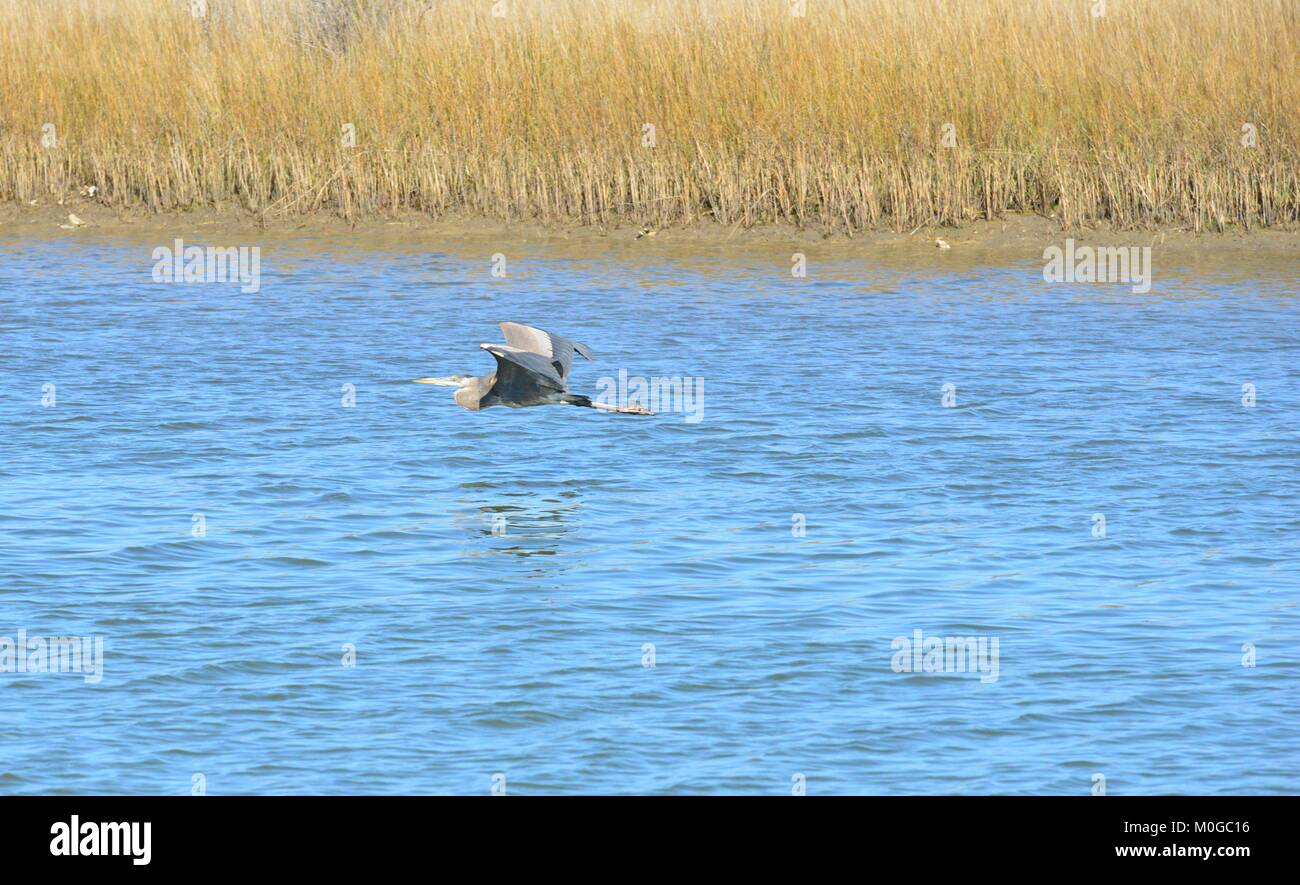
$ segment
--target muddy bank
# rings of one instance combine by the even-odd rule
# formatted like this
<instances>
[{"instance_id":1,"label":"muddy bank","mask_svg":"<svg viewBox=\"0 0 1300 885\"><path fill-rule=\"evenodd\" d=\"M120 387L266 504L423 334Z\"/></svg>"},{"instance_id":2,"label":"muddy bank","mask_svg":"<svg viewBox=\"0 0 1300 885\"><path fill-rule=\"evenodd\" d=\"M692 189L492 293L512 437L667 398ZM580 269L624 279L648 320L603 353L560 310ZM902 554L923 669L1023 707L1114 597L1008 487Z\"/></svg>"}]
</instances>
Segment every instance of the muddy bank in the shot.
<instances>
[{"instance_id":1,"label":"muddy bank","mask_svg":"<svg viewBox=\"0 0 1300 885\"><path fill-rule=\"evenodd\" d=\"M240 210L202 210L182 213L156 214L107 207L87 198L74 198L61 203L0 206L0 236L169 244L176 238L217 245L298 244L307 248L312 241L359 248L438 249L456 252L495 251L524 246L577 255L602 253L666 257L758 253L789 262L794 251L843 260L861 257L885 261L989 261L1042 260L1044 249L1072 238L1077 245L1151 246L1152 254L1195 265L1222 265L1239 269L1261 263L1277 270L1300 263L1300 230L1230 228L1223 232L1180 230L1121 230L1105 227L1064 227L1053 218L1020 215L953 228L924 227L909 231L878 231L852 236L784 225L741 228L708 223L650 231L632 225L555 227L529 222L503 223L477 218L431 216L414 213L350 222L330 214L265 220ZM82 225L71 225L68 215L75 215Z\"/></svg>"}]
</instances>

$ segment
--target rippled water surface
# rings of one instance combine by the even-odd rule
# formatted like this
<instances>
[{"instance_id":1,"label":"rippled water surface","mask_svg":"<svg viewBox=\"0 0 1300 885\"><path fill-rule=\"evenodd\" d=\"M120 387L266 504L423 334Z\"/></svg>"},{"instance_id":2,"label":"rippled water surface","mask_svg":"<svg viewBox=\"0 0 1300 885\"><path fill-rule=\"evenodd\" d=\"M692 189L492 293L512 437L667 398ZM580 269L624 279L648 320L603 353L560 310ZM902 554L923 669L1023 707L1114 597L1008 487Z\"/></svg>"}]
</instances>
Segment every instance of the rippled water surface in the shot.
<instances>
[{"instance_id":1,"label":"rippled water surface","mask_svg":"<svg viewBox=\"0 0 1300 885\"><path fill-rule=\"evenodd\" d=\"M1300 324L1292 267L1229 271L1158 266L1150 294L1120 286L1043 284L1040 263L989 264L928 255L909 266L814 259L807 279L791 279L789 255L655 257L593 246L587 255L522 248L354 247L341 240L264 245L261 289L152 283L149 243L0 239L0 634L103 636L103 682L67 673L0 673L0 792L189 792L198 773L211 793L486 793L503 774L507 792L720 792L813 793L1088 793L1101 773L1111 794L1297 792L1299 762ZM589 343L597 361L575 366L573 389L593 394L602 375L703 377L704 418L616 416L564 406L471 413L454 406L449 389L408 383L419 376L488 371L499 320L531 322ZM998 640L997 680L970 673L895 673L894 640L917 632ZM508 277L491 277L489 254L509 254Z\"/></svg>"}]
</instances>

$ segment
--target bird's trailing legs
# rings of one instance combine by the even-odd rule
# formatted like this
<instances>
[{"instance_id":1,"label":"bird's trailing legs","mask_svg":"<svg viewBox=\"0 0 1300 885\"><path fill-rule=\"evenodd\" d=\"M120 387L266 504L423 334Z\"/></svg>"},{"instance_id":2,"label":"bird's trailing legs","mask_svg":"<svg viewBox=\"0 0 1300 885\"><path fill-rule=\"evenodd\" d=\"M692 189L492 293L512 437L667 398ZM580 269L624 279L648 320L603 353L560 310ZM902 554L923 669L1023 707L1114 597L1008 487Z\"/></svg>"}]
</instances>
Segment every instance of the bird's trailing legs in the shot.
<instances>
[{"instance_id":1,"label":"bird's trailing legs","mask_svg":"<svg viewBox=\"0 0 1300 885\"><path fill-rule=\"evenodd\" d=\"M569 404L618 413L644 415L653 415L656 414L637 404L631 404L621 407L605 403L594 401L588 397L580 395L564 394L561 401Z\"/></svg>"}]
</instances>

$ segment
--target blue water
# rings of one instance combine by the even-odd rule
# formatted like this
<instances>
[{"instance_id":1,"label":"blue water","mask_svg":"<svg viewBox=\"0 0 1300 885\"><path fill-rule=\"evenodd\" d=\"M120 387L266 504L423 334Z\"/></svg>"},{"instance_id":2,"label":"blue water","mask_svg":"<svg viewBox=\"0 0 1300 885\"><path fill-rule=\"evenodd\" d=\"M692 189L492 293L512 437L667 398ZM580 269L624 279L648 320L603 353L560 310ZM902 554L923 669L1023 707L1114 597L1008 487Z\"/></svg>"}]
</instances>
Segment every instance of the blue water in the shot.
<instances>
[{"instance_id":1,"label":"blue water","mask_svg":"<svg viewBox=\"0 0 1300 885\"><path fill-rule=\"evenodd\" d=\"M189 793L199 778L210 793L487 793L504 779L506 793L789 793L802 777L808 793L1090 793L1100 773L1110 794L1300 792L1300 573L1300 308L1292 268L1229 272L1157 265L1152 292L1135 296L1126 286L1044 284L1039 263L836 261L832 251L792 280L788 255L657 257L592 246L588 255L512 247L508 277L492 278L488 254L416 242L405 248L307 240L263 245L261 290L151 282L152 244L68 239L0 241L0 636L102 636L103 682L68 673L0 673L0 792ZM451 403L451 389L407 383L420 376L488 371L498 320L533 322L590 344L597 361L575 367L573 389L591 394L602 375L686 375L706 380L703 419L610 415L566 406L468 413ZM892 641L915 632L998 640L997 681L972 673L895 673Z\"/></svg>"}]
</instances>

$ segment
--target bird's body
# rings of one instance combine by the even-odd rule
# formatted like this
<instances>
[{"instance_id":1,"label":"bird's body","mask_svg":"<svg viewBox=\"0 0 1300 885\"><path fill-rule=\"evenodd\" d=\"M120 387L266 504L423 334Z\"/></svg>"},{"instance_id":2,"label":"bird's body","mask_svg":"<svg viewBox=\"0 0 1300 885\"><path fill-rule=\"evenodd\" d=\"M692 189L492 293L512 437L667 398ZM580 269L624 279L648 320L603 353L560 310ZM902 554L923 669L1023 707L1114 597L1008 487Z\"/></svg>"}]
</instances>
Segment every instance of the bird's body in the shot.
<instances>
[{"instance_id":1,"label":"bird's body","mask_svg":"<svg viewBox=\"0 0 1300 885\"><path fill-rule=\"evenodd\" d=\"M585 345L533 327L504 321L500 326L506 338L506 344L481 344L480 348L492 354L498 364L495 371L483 376L458 376L418 379L420 383L438 384L458 387L453 397L455 402L466 409L476 411L493 406L523 407L550 404L568 404L627 413L650 414L639 406L621 408L592 401L589 397L568 393L567 384L575 352L590 361L593 357L592 351Z\"/></svg>"}]
</instances>

